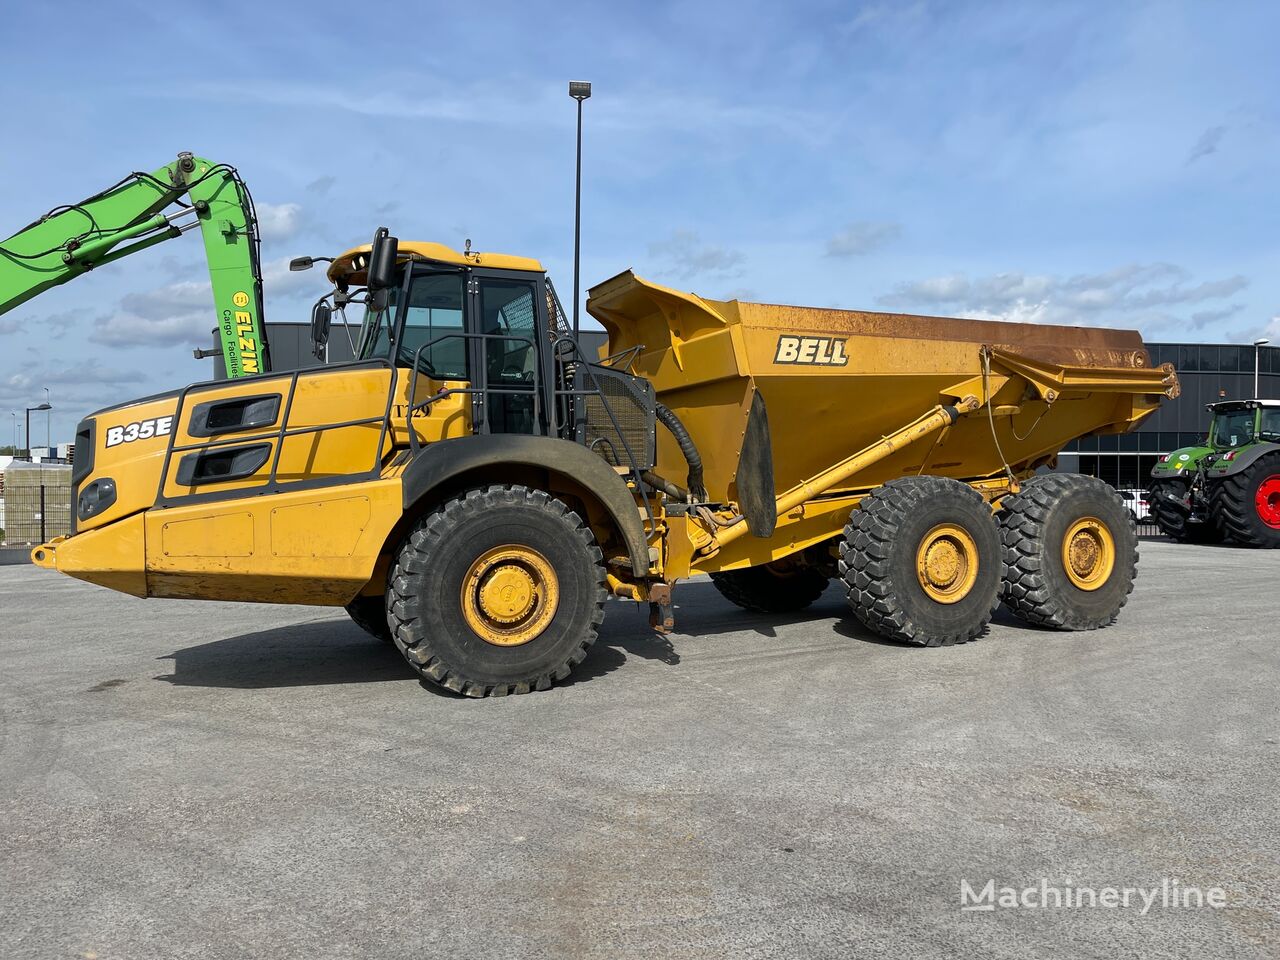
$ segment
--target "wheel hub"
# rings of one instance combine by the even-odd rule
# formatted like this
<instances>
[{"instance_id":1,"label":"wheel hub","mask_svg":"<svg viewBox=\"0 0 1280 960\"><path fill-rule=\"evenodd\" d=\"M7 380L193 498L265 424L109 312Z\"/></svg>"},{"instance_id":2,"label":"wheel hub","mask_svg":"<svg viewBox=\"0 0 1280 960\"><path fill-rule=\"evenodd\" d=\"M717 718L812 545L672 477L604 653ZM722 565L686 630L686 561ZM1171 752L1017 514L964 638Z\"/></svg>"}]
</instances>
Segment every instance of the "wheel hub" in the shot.
<instances>
[{"instance_id":1,"label":"wheel hub","mask_svg":"<svg viewBox=\"0 0 1280 960\"><path fill-rule=\"evenodd\" d=\"M537 585L527 570L514 564L507 564L492 570L483 577L479 589L478 601L481 611L491 619L501 622L513 622L526 615L534 604Z\"/></svg>"},{"instance_id":2,"label":"wheel hub","mask_svg":"<svg viewBox=\"0 0 1280 960\"><path fill-rule=\"evenodd\" d=\"M1264 480L1259 486L1255 500L1256 507L1259 518L1270 527L1280 529L1280 475L1272 475Z\"/></svg>"},{"instance_id":3,"label":"wheel hub","mask_svg":"<svg viewBox=\"0 0 1280 960\"><path fill-rule=\"evenodd\" d=\"M937 602L949 604L957 602L969 593L977 579L978 569L978 551L976 543L966 530L954 524L941 524L931 529L922 539L917 551L917 579L924 592Z\"/></svg>"},{"instance_id":4,"label":"wheel hub","mask_svg":"<svg viewBox=\"0 0 1280 960\"><path fill-rule=\"evenodd\" d=\"M471 629L486 642L500 646L515 646L530 642L542 633L554 618L559 598L557 577L549 562L537 551L523 545L504 545L486 551L472 563L463 581L461 603L463 615Z\"/></svg>"},{"instance_id":5,"label":"wheel hub","mask_svg":"<svg viewBox=\"0 0 1280 960\"><path fill-rule=\"evenodd\" d=\"M1069 527L1063 540L1062 553L1063 566L1068 577L1075 586L1082 590L1091 591L1098 589L1108 580L1114 568L1116 553L1114 539L1108 527L1098 518L1086 517L1078 520Z\"/></svg>"}]
</instances>

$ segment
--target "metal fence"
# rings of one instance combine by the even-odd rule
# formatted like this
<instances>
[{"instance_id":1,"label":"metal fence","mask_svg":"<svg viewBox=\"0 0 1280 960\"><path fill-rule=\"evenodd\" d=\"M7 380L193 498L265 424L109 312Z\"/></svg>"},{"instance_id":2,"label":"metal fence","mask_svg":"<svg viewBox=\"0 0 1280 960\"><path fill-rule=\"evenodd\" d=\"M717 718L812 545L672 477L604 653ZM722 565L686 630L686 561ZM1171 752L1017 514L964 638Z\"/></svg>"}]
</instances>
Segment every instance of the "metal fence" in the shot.
<instances>
[{"instance_id":1,"label":"metal fence","mask_svg":"<svg viewBox=\"0 0 1280 960\"><path fill-rule=\"evenodd\" d=\"M43 544L53 537L70 535L71 525L71 484L19 486L9 483L4 491L4 542L8 547Z\"/></svg>"}]
</instances>

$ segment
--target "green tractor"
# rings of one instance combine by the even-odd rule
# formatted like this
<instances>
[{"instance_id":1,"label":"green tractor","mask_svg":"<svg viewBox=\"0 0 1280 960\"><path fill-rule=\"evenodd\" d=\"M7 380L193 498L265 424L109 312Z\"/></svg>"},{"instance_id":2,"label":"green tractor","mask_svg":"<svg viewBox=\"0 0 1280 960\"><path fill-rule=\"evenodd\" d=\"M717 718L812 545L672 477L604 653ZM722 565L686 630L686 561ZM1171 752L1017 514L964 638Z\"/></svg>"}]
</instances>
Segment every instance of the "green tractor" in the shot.
<instances>
[{"instance_id":1,"label":"green tractor","mask_svg":"<svg viewBox=\"0 0 1280 960\"><path fill-rule=\"evenodd\" d=\"M1183 448L1163 456L1153 469L1149 495L1152 513L1162 532L1176 541L1205 543L1229 540L1245 545L1266 548L1280 547L1280 400L1231 400L1206 405L1213 416L1206 445Z\"/></svg>"}]
</instances>

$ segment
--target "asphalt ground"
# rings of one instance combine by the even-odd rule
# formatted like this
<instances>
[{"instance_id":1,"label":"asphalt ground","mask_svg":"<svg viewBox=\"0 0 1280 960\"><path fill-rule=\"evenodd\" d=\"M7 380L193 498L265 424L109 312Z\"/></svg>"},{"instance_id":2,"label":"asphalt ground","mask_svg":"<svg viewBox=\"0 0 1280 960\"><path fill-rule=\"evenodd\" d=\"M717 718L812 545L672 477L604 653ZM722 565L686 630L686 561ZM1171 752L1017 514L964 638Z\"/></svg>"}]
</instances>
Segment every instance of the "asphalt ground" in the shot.
<instances>
[{"instance_id":1,"label":"asphalt ground","mask_svg":"<svg viewBox=\"0 0 1280 960\"><path fill-rule=\"evenodd\" d=\"M803 616L759 617L729 606L706 580L678 588L677 635L656 638L635 605L612 603L599 642L573 680L541 694L471 702L422 687L394 652L328 609L136 600L25 565L0 568L0 948L3 958L490 957L1275 957L1280 951L1279 553L1145 542L1138 588L1116 626L1088 634L1059 634L1024 627L1002 613L982 640L933 651L880 642L847 617L835 588ZM977 888L1010 886L1221 888L1226 907L1000 907L989 912L961 912L961 881Z\"/></svg>"}]
</instances>

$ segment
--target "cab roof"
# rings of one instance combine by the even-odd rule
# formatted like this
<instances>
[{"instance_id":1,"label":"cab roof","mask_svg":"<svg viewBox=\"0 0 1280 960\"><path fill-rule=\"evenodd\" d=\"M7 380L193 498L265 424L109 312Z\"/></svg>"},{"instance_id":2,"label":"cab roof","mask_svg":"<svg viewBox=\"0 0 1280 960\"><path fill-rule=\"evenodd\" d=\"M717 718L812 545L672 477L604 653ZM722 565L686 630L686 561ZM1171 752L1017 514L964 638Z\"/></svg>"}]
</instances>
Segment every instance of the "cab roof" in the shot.
<instances>
[{"instance_id":1,"label":"cab roof","mask_svg":"<svg viewBox=\"0 0 1280 960\"><path fill-rule=\"evenodd\" d=\"M540 262L535 259L499 253L471 252L461 252L441 243L401 240L398 245L397 262L420 261L438 262L460 266L484 266L502 269L536 272L546 272ZM336 258L327 271L328 278L335 282L341 278L354 285L363 284L368 255L372 249L372 244L365 244L346 251Z\"/></svg>"},{"instance_id":2,"label":"cab roof","mask_svg":"<svg viewBox=\"0 0 1280 960\"><path fill-rule=\"evenodd\" d=\"M1214 402L1205 405L1210 412L1229 412L1236 410L1254 409L1259 407L1268 408L1280 408L1280 399L1245 399L1241 400L1230 400Z\"/></svg>"}]
</instances>

